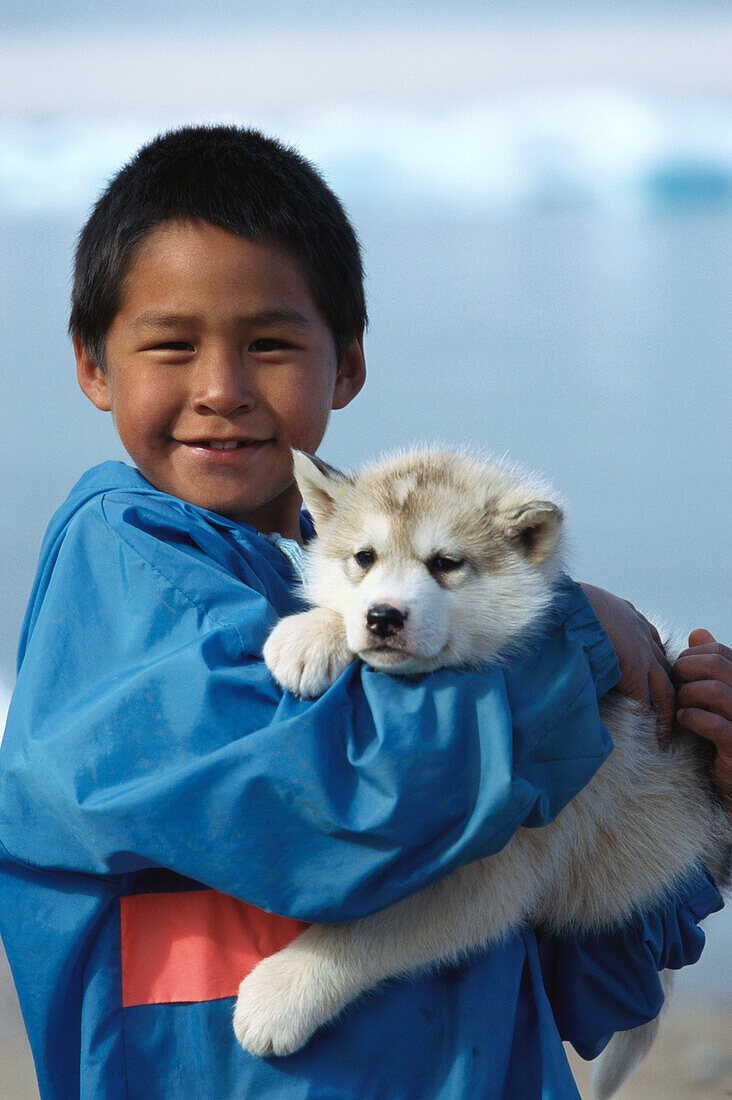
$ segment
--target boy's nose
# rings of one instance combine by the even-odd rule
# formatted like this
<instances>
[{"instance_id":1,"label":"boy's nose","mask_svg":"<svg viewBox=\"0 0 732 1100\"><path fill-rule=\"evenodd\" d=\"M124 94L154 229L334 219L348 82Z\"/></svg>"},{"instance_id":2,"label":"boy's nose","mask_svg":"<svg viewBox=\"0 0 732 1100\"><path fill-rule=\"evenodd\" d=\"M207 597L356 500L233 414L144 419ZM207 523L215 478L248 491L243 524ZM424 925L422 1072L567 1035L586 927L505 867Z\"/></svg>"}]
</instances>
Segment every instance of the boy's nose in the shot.
<instances>
[{"instance_id":1,"label":"boy's nose","mask_svg":"<svg viewBox=\"0 0 732 1100\"><path fill-rule=\"evenodd\" d=\"M233 357L220 356L199 364L196 372L191 399L193 407L199 412L204 413L208 411L220 415L229 415L237 410L252 408L256 402L253 386L242 363Z\"/></svg>"}]
</instances>

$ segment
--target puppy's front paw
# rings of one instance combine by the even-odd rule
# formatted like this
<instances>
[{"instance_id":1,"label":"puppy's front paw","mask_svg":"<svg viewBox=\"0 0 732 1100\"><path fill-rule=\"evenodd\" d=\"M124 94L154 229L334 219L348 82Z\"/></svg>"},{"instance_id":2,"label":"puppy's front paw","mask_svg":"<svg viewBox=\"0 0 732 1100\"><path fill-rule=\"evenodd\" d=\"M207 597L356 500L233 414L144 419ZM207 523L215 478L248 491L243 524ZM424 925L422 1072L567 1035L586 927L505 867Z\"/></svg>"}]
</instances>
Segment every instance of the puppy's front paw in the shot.
<instances>
[{"instance_id":1,"label":"puppy's front paw","mask_svg":"<svg viewBox=\"0 0 732 1100\"><path fill-rule=\"evenodd\" d=\"M275 679L287 690L305 698L318 696L331 686L354 658L347 646L342 621L332 613L318 609L283 619L277 624L265 645L263 653L266 664Z\"/></svg>"},{"instance_id":2,"label":"puppy's front paw","mask_svg":"<svg viewBox=\"0 0 732 1100\"><path fill-rule=\"evenodd\" d=\"M292 1053L304 1045L325 1019L318 1017L313 1000L307 997L307 990L303 989L301 968L291 963L283 951L262 961L241 984L234 1012L234 1029L237 1039L245 1050L258 1057L284 1056Z\"/></svg>"}]
</instances>

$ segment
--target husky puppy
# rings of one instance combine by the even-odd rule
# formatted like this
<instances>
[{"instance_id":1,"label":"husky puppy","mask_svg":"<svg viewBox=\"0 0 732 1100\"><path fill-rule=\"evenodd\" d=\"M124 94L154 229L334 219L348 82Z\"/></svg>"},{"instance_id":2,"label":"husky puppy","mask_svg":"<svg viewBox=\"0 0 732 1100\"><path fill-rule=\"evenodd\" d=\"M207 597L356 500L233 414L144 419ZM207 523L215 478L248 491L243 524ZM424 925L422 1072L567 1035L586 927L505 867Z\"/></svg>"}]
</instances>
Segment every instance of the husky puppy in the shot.
<instances>
[{"instance_id":1,"label":"husky puppy","mask_svg":"<svg viewBox=\"0 0 732 1100\"><path fill-rule=\"evenodd\" d=\"M451 961L506 935L523 922L546 925L562 934L583 933L623 923L636 911L657 901L702 859L715 868L723 848L724 816L714 798L698 739L678 729L670 752L659 751L654 720L628 699L613 693L601 701L601 715L616 748L586 787L544 829L520 829L500 852L468 866L384 911L342 925L313 925L279 953L263 960L241 984L233 1023L241 1044L254 1055L289 1055L354 999L383 980ZM313 609L281 620L267 641L263 655L273 675L285 688L304 697L325 691L355 657L384 672L411 675L445 667L469 667L495 660L520 644L551 606L561 561L562 508L546 485L462 451L423 450L399 454L351 478L302 453L294 452L296 479L320 536L307 549L305 595ZM609 1097L644 1054L655 1033L655 1021L612 1043L595 1091Z\"/></svg>"}]
</instances>

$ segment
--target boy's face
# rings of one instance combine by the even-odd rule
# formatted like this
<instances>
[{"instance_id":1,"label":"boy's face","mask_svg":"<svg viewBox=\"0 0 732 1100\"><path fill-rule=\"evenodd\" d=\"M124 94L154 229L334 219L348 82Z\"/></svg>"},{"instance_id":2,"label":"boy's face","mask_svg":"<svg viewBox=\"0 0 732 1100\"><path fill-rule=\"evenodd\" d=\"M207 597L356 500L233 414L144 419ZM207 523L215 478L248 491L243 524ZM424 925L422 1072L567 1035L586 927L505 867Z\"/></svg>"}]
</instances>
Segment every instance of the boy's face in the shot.
<instances>
[{"instance_id":1,"label":"boy's face","mask_svg":"<svg viewBox=\"0 0 732 1100\"><path fill-rule=\"evenodd\" d=\"M261 530L297 537L300 499L292 474L291 447L313 453L322 441L331 409L345 406L358 392L366 377L360 340L352 343L338 367L332 334L318 310L296 263L278 245L251 242L204 222L170 222L156 228L143 243L123 282L121 304L107 335L104 373L74 338L80 386L98 408L111 411L122 442L144 477L159 489L226 516L252 524Z\"/></svg>"}]
</instances>

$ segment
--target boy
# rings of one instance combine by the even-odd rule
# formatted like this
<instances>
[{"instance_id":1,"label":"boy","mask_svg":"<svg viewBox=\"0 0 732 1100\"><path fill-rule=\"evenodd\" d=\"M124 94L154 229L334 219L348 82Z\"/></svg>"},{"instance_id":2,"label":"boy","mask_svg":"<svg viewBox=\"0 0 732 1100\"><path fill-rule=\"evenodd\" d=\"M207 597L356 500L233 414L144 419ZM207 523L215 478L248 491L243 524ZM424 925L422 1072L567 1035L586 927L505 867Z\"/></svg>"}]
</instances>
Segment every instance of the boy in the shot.
<instances>
[{"instance_id":1,"label":"boy","mask_svg":"<svg viewBox=\"0 0 732 1100\"><path fill-rule=\"evenodd\" d=\"M85 474L50 525L21 638L18 681L2 750L0 924L17 984L44 1098L406 1097L576 1097L547 996L563 1031L584 1054L594 1054L613 1030L641 1023L661 1007L657 968L695 960L703 942L695 921L720 905L716 889L702 873L633 929L586 944L558 944L527 931L464 965L384 988L288 1059L256 1060L237 1047L230 1024L234 993L249 968L297 934L304 921L349 919L395 901L460 865L499 849L519 825L543 825L584 785L610 750L595 701L619 679L613 649L579 588L566 580L537 646L509 666L478 673L441 672L410 682L354 666L318 701L281 697L260 660L263 641L278 616L292 612L301 542L312 534L291 477L290 447L317 450L331 409L346 406L364 384L362 336L366 318L358 244L337 199L299 156L251 131L187 129L152 141L109 185L79 238L71 326L81 388L98 408L109 411L137 469L109 462ZM614 991L619 969L627 989Z\"/></svg>"}]
</instances>

